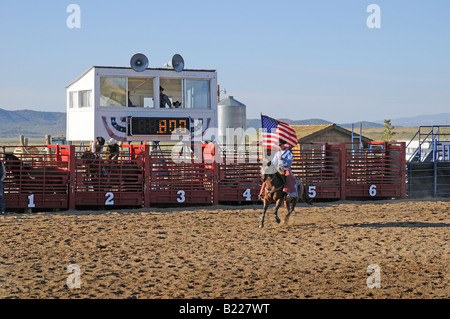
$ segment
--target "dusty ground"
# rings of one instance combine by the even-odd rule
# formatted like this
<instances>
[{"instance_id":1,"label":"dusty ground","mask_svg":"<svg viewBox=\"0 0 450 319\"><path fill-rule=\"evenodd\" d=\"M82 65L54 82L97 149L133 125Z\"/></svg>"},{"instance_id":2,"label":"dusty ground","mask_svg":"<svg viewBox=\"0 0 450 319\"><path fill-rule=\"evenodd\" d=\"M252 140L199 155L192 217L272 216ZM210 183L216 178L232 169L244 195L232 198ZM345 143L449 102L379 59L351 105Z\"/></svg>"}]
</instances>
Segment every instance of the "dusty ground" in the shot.
<instances>
[{"instance_id":1,"label":"dusty ground","mask_svg":"<svg viewBox=\"0 0 450 319\"><path fill-rule=\"evenodd\" d=\"M393 201L318 203L311 207L299 205L295 213L287 223L276 224L272 214L267 215L265 229L258 228L261 206L223 206L188 208L163 208L105 211L71 211L54 213L8 214L0 217L0 298L285 298L449 298L449 258L450 202L437 200L421 201L397 200ZM377 264L380 270L380 289L367 287L368 265ZM68 288L66 279L73 274L67 272L67 266L77 264L80 270L80 288ZM286 211L282 210L279 216L284 217Z\"/></svg>"}]
</instances>

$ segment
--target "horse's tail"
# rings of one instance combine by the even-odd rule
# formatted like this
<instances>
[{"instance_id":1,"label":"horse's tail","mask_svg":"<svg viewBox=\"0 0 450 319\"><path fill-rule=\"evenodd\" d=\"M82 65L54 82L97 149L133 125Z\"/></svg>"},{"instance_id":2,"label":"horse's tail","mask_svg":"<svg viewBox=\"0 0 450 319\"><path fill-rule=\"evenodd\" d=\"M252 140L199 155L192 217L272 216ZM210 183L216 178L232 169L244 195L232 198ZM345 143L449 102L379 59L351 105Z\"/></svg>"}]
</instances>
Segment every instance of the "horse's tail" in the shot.
<instances>
[{"instance_id":1,"label":"horse's tail","mask_svg":"<svg viewBox=\"0 0 450 319\"><path fill-rule=\"evenodd\" d=\"M303 202L307 204L312 205L313 198L311 198L308 194L308 193L305 188L304 184L299 180L298 183L298 187L301 191L300 196L299 196L302 201Z\"/></svg>"},{"instance_id":2,"label":"horse's tail","mask_svg":"<svg viewBox=\"0 0 450 319\"><path fill-rule=\"evenodd\" d=\"M303 193L303 201L307 204L312 205L313 199L314 198L309 197L308 193L305 190Z\"/></svg>"}]
</instances>

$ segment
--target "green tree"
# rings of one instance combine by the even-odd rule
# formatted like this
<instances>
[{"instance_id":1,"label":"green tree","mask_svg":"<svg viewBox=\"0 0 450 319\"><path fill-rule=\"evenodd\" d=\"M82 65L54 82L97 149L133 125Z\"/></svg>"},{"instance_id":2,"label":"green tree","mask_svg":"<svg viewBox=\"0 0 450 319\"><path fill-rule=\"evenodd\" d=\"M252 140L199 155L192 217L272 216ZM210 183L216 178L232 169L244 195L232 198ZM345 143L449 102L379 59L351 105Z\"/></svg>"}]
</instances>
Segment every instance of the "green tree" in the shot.
<instances>
[{"instance_id":1,"label":"green tree","mask_svg":"<svg viewBox=\"0 0 450 319\"><path fill-rule=\"evenodd\" d=\"M393 141L393 136L397 133L395 132L394 131L395 127L391 125L391 119L385 119L384 122L384 131L383 135L382 140L387 142L389 141Z\"/></svg>"}]
</instances>

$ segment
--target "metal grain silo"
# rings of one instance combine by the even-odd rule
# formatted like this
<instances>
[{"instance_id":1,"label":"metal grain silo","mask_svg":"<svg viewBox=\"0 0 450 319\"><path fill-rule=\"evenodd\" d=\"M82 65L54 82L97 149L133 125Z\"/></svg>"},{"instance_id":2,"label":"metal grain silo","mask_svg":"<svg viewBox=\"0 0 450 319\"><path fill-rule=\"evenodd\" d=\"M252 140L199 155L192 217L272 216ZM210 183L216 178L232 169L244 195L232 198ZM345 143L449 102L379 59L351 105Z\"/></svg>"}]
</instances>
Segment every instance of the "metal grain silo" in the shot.
<instances>
[{"instance_id":1,"label":"metal grain silo","mask_svg":"<svg viewBox=\"0 0 450 319\"><path fill-rule=\"evenodd\" d=\"M218 110L218 132L219 142L222 144L231 144L229 143L238 144L245 143L246 117L246 105L236 100L235 100L233 96L228 96L228 97L220 101L217 106ZM231 135L230 134L234 136L228 136L227 140L227 135Z\"/></svg>"}]
</instances>

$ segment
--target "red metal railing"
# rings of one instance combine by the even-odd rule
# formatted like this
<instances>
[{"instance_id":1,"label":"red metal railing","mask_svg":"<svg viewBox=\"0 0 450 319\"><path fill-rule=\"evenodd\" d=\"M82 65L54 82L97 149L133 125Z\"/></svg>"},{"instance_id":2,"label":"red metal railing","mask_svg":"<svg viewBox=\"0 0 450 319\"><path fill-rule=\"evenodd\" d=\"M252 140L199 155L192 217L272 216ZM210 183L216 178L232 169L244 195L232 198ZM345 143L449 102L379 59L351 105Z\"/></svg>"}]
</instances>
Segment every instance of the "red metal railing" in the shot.
<instances>
[{"instance_id":1,"label":"red metal railing","mask_svg":"<svg viewBox=\"0 0 450 319\"><path fill-rule=\"evenodd\" d=\"M144 157L131 152L124 148L124 151L120 152L117 158L110 159L107 155L99 158L94 158L83 150L75 150L74 154L75 158L73 194L75 200L71 203L72 207L89 206L142 206L144 195Z\"/></svg>"},{"instance_id":2,"label":"red metal railing","mask_svg":"<svg viewBox=\"0 0 450 319\"><path fill-rule=\"evenodd\" d=\"M182 157L173 158L172 152L168 151L151 152L149 159L149 166L150 184L149 189L146 195L150 203L170 203L175 204L179 203L192 204L213 204L214 182L214 172L212 166L205 163L190 153Z\"/></svg>"},{"instance_id":3,"label":"red metal railing","mask_svg":"<svg viewBox=\"0 0 450 319\"><path fill-rule=\"evenodd\" d=\"M217 181L217 192L214 194L218 202L222 202L227 203L234 202L238 203L243 202L250 202L259 201L259 192L262 184L261 175L261 155L258 151L258 147L236 147L233 145L227 145L220 148L216 146L214 153L215 164L218 172Z\"/></svg>"},{"instance_id":4,"label":"red metal railing","mask_svg":"<svg viewBox=\"0 0 450 319\"><path fill-rule=\"evenodd\" d=\"M15 158L7 160L3 159L7 173L4 183L4 197L8 207L19 208L41 208L66 209L68 206L68 191L69 171L68 158L62 156L61 151L65 148L60 148L55 151L50 147L41 146L42 151L39 151L39 147L34 147L16 146L12 147L2 146L3 153L12 155Z\"/></svg>"},{"instance_id":5,"label":"red metal railing","mask_svg":"<svg viewBox=\"0 0 450 319\"><path fill-rule=\"evenodd\" d=\"M348 149L346 153L346 172L345 176L346 188L346 197L395 197L402 198L406 197L406 167L405 142L385 142L375 144L369 149Z\"/></svg>"},{"instance_id":6,"label":"red metal railing","mask_svg":"<svg viewBox=\"0 0 450 319\"><path fill-rule=\"evenodd\" d=\"M220 149L217 145L209 144L194 152L188 151L181 156L172 150L150 149L149 145L123 145L117 159L109 159L105 154L100 158L83 158L84 148L67 145L44 145L39 152L39 147L20 147L0 146L1 153L15 154L16 160L5 161L7 168L7 177L4 182L5 198L8 208L68 208L73 209L85 206L126 206L149 207L153 204L163 203L172 204L204 204L256 202L261 186L260 168L263 157L258 148L247 147L243 148L224 147ZM309 195L315 199L332 199L390 197L404 198L406 194L406 174L405 143L375 143L370 149L353 148L343 143L322 143L302 144L302 151L294 149L293 173L303 182Z\"/></svg>"},{"instance_id":7,"label":"red metal railing","mask_svg":"<svg viewBox=\"0 0 450 319\"><path fill-rule=\"evenodd\" d=\"M341 199L346 186L341 183L341 176L343 168L343 162L342 158L343 144L321 143L315 143L313 144L305 145L302 151L294 150L294 163L292 166L292 171L303 183L310 197L317 199Z\"/></svg>"}]
</instances>

